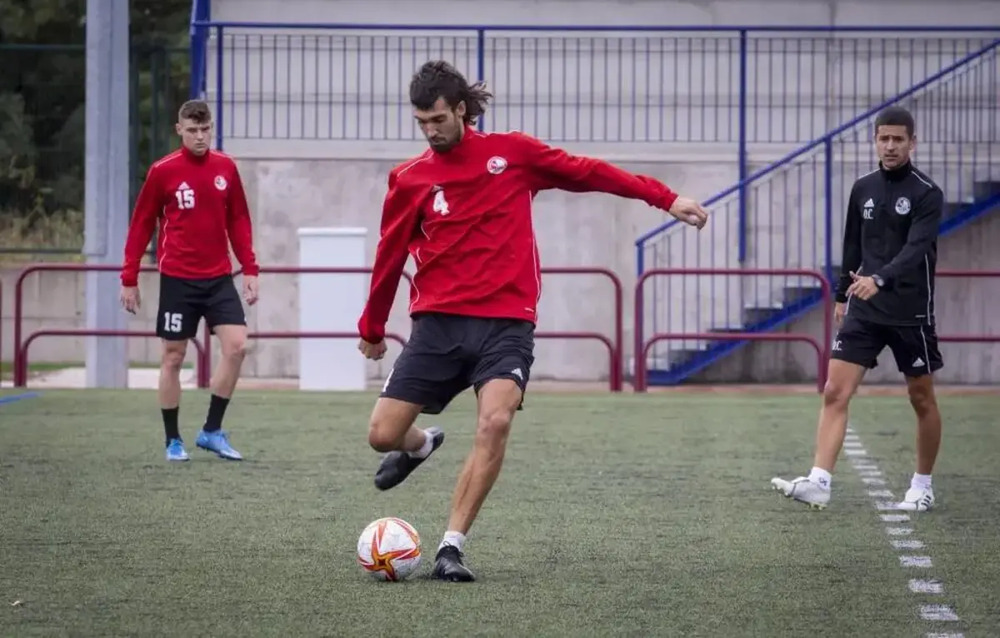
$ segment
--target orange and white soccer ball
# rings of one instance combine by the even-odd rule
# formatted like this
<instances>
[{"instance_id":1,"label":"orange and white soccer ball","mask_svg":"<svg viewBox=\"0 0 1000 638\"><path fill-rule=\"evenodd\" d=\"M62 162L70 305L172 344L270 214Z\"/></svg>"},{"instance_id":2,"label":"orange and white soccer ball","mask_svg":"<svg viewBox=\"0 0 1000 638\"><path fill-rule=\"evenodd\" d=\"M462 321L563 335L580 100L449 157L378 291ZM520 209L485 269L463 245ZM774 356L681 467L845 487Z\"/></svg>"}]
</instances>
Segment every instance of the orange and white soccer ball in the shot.
<instances>
[{"instance_id":1,"label":"orange and white soccer ball","mask_svg":"<svg viewBox=\"0 0 1000 638\"><path fill-rule=\"evenodd\" d=\"M387 517L373 521L362 532L358 540L357 558L362 568L378 580L391 581L402 581L414 573L421 562L421 544L419 535L411 525L402 519L394 517Z\"/></svg>"}]
</instances>

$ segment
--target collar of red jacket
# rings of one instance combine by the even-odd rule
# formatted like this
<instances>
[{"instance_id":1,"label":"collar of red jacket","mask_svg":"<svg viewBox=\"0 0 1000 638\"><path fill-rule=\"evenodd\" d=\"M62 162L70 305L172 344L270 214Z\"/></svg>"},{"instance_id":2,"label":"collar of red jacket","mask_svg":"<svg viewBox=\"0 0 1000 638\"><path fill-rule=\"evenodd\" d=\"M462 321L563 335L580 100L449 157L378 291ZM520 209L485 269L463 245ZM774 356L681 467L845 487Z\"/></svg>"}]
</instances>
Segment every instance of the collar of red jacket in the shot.
<instances>
[{"instance_id":1,"label":"collar of red jacket","mask_svg":"<svg viewBox=\"0 0 1000 638\"><path fill-rule=\"evenodd\" d=\"M181 147L181 151L185 158L189 160L198 163L206 162L208 158L212 151L211 149L207 149L206 152L201 155L197 155L189 150L189 149L182 145Z\"/></svg>"},{"instance_id":2,"label":"collar of red jacket","mask_svg":"<svg viewBox=\"0 0 1000 638\"><path fill-rule=\"evenodd\" d=\"M474 144L474 140L477 139L476 130L474 126L467 123L465 126L462 138L458 144L446 152L434 154L443 161L450 162L460 162L467 158L470 150Z\"/></svg>"}]
</instances>

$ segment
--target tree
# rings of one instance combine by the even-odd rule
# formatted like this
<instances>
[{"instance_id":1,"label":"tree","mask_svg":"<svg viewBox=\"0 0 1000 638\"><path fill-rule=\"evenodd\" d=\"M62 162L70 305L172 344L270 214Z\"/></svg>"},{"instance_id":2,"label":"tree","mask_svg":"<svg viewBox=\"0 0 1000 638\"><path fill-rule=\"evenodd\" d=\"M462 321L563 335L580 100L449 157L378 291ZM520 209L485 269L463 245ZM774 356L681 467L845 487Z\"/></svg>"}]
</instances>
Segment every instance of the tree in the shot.
<instances>
[{"instance_id":1,"label":"tree","mask_svg":"<svg viewBox=\"0 0 1000 638\"><path fill-rule=\"evenodd\" d=\"M45 217L83 209L83 167L85 148L85 77L86 0L5 0L0 17L0 62L5 70L0 76L0 218L20 218L29 227ZM131 102L132 164L136 181L142 179L150 161L170 148L169 126L177 105L187 97L188 71L187 41L190 0L132 0L130 7L131 82L133 93Z\"/></svg>"}]
</instances>

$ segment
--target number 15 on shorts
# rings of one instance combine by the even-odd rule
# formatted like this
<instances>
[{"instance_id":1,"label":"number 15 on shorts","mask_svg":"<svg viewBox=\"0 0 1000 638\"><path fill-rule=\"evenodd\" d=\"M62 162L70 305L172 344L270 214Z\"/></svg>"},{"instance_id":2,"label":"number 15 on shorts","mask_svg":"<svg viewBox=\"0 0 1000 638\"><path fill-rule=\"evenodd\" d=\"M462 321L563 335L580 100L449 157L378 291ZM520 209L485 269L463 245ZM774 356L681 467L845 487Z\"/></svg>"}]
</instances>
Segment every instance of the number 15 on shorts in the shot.
<instances>
[{"instance_id":1,"label":"number 15 on shorts","mask_svg":"<svg viewBox=\"0 0 1000 638\"><path fill-rule=\"evenodd\" d=\"M163 319L163 328L164 332L181 333L183 326L183 317L182 313L171 312L164 312Z\"/></svg>"}]
</instances>

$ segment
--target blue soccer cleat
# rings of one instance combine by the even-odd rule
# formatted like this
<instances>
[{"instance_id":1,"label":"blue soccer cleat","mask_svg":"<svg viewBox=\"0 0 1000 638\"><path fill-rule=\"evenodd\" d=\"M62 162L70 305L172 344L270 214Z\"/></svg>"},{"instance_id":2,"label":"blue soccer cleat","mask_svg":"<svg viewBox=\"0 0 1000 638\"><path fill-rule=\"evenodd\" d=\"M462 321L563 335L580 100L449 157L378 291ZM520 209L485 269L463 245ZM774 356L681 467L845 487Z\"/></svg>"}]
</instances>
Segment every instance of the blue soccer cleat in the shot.
<instances>
[{"instance_id":1,"label":"blue soccer cleat","mask_svg":"<svg viewBox=\"0 0 1000 638\"><path fill-rule=\"evenodd\" d=\"M165 455L167 461L188 461L189 457L184 447L183 442L179 439L171 439L167 446Z\"/></svg>"},{"instance_id":2,"label":"blue soccer cleat","mask_svg":"<svg viewBox=\"0 0 1000 638\"><path fill-rule=\"evenodd\" d=\"M202 430L196 442L197 447L215 453L220 457L229 460L243 460L242 455L230 445L227 433L221 430L210 432Z\"/></svg>"}]
</instances>

